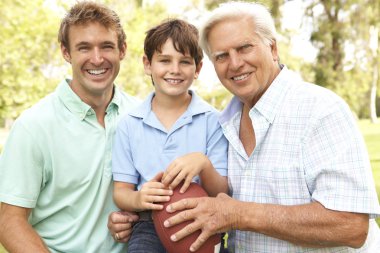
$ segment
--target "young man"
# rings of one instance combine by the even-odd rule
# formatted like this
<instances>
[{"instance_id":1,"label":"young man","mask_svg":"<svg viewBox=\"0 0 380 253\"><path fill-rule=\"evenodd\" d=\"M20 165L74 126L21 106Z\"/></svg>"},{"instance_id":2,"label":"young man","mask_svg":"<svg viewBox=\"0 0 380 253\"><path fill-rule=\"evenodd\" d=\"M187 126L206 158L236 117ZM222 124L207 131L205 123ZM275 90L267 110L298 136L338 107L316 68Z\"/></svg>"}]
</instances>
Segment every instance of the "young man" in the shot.
<instances>
[{"instance_id":1,"label":"young man","mask_svg":"<svg viewBox=\"0 0 380 253\"><path fill-rule=\"evenodd\" d=\"M64 59L72 65L72 79L63 80L54 92L26 111L17 119L11 131L0 159L0 199L1 203L0 218L0 243L11 252L125 252L125 245L114 241L107 229L107 217L110 212L117 210L112 200L111 167L111 151L114 133L120 116L136 104L136 100L120 90L113 83L119 71L120 63L126 52L125 34L116 13L102 5L91 2L80 2L73 6L62 21L58 36ZM138 217L130 216L131 220Z\"/></svg>"},{"instance_id":2,"label":"young man","mask_svg":"<svg viewBox=\"0 0 380 253\"><path fill-rule=\"evenodd\" d=\"M164 22L148 31L144 44L144 55L143 59L145 71L151 78L155 89L139 107L131 111L126 117L121 120L116 132L113 154L113 173L115 182L114 197L116 204L123 210L139 212L140 216L145 215L144 219L135 224L128 248L128 252L151 252L162 253L166 252L159 240L150 217L151 210L158 210L163 208L162 202L168 201L172 191L180 182L184 181L181 191L185 192L190 182L194 180L200 183L210 196L215 196L221 192L227 193L228 189L227 180L227 143L218 120L218 112L189 89L201 70L203 54L198 44L198 31L194 26L182 20L175 19Z\"/></svg>"}]
</instances>

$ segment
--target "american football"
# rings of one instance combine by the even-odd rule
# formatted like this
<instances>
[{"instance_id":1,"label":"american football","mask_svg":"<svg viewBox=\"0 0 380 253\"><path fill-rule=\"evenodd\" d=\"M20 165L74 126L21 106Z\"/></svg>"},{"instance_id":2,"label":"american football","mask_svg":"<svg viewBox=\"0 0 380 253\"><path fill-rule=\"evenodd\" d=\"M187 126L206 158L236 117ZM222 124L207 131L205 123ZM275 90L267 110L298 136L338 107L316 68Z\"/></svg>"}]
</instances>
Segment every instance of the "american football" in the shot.
<instances>
[{"instance_id":1,"label":"american football","mask_svg":"<svg viewBox=\"0 0 380 253\"><path fill-rule=\"evenodd\" d=\"M192 243L196 240L200 233L200 231L197 231L190 235L178 241L174 242L170 240L170 236L183 228L187 225L193 221L189 221L178 224L169 228L164 227L163 223L167 219L175 215L177 212L173 213L169 213L165 210L167 206L171 203L173 203L185 198L189 198L198 197L208 196L204 189L199 185L195 183L191 183L189 187L184 194L179 192L182 184L178 185L173 191L170 201L164 203L164 207L163 210L154 210L152 214L155 228L158 235L163 245L168 253L190 253L189 249ZM201 253L210 253L219 252L221 239L219 234L210 237L196 252Z\"/></svg>"}]
</instances>

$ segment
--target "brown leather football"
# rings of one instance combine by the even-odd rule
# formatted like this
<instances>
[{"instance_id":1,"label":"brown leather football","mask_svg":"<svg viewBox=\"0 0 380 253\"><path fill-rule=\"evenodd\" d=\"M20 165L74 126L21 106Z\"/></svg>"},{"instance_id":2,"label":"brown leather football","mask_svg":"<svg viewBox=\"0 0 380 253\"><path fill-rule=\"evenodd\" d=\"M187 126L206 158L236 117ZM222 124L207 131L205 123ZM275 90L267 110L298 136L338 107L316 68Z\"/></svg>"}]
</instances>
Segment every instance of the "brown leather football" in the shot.
<instances>
[{"instance_id":1,"label":"brown leather football","mask_svg":"<svg viewBox=\"0 0 380 253\"><path fill-rule=\"evenodd\" d=\"M158 235L163 245L168 253L185 253L190 252L190 247L193 242L197 239L201 231L197 231L182 239L178 241L174 242L170 240L170 236L183 228L187 225L193 221L187 221L176 225L169 228L164 227L163 223L167 219L178 213L168 213L165 208L170 204L178 201L184 198L188 198L201 197L208 196L204 189L200 185L195 183L191 183L189 187L184 194L179 192L182 184L178 185L173 191L170 201L163 203L165 207L161 210L154 210L152 213L155 228ZM203 244L201 248L196 251L198 253L210 253L219 252L220 245L221 241L221 236L218 234L212 236Z\"/></svg>"}]
</instances>

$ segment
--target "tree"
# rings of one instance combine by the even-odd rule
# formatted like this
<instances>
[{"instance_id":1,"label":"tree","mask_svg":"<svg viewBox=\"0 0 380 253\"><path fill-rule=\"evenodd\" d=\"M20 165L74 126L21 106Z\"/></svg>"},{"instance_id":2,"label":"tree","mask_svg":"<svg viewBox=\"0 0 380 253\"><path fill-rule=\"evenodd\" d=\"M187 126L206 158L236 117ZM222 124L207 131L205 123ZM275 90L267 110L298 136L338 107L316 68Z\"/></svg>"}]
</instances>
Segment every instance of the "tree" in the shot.
<instances>
[{"instance_id":1,"label":"tree","mask_svg":"<svg viewBox=\"0 0 380 253\"><path fill-rule=\"evenodd\" d=\"M58 18L52 10L45 6L43 0L38 0L32 1L27 4L20 0L4 0L0 2L0 33L2 37L0 41L0 119L14 119L20 112L34 103L42 96L53 89L56 84L52 71L56 65L58 61L59 50L56 37L57 30Z\"/></svg>"},{"instance_id":2,"label":"tree","mask_svg":"<svg viewBox=\"0 0 380 253\"><path fill-rule=\"evenodd\" d=\"M378 84L377 75L379 67L377 63L379 56L374 54L369 47L369 29L371 26L378 27L380 22L379 2L375 0L312 0L307 10L307 14L313 18L314 29L311 39L313 43L319 50L317 61L312 68L315 73L315 82L333 90L343 97L349 104L355 113L360 117L368 117L371 107L373 118L376 113L373 112L376 94L376 88Z\"/></svg>"}]
</instances>

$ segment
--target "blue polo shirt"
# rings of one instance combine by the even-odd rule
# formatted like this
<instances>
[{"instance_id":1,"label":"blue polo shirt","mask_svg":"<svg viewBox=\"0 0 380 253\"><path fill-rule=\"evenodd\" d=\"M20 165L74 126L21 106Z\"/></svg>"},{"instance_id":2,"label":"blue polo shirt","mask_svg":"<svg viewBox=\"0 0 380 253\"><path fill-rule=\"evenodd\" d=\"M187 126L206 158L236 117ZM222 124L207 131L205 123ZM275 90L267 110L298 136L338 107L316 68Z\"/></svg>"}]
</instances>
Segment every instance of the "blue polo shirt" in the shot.
<instances>
[{"instance_id":1,"label":"blue polo shirt","mask_svg":"<svg viewBox=\"0 0 380 253\"><path fill-rule=\"evenodd\" d=\"M147 181L151 179L160 171L164 171L173 160L179 157L192 152L200 152L208 156L214 167L222 176L227 176L227 143L218 120L219 112L208 104L198 96L193 91L189 91L192 96L192 99L186 111L175 123L168 132L157 118L151 108L151 103L154 93L151 93L141 105L120 120L116 133L113 150L112 167L113 176L114 180L138 185L138 190Z\"/></svg>"}]
</instances>

